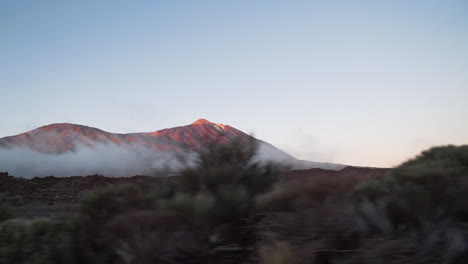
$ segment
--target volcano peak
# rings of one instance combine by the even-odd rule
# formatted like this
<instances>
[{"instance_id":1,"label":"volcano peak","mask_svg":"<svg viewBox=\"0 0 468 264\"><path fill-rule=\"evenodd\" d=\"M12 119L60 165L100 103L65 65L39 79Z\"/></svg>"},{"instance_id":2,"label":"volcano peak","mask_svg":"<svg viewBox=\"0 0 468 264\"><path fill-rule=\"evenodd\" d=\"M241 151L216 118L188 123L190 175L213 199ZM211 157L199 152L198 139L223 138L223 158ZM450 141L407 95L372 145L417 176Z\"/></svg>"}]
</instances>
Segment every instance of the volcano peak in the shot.
<instances>
[{"instance_id":1,"label":"volcano peak","mask_svg":"<svg viewBox=\"0 0 468 264\"><path fill-rule=\"evenodd\" d=\"M205 119L201 118L192 123L192 125L196 125L209 124L214 124L209 121Z\"/></svg>"}]
</instances>

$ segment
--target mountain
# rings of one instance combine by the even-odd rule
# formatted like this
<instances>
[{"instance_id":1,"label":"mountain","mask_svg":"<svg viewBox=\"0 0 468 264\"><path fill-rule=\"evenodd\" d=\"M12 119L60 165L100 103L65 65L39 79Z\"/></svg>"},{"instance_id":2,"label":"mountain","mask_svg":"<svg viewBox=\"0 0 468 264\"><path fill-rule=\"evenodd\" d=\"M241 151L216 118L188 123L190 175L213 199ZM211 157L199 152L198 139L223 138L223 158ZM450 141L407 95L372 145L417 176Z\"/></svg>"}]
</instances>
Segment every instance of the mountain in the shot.
<instances>
[{"instance_id":1,"label":"mountain","mask_svg":"<svg viewBox=\"0 0 468 264\"><path fill-rule=\"evenodd\" d=\"M258 160L273 161L283 163L294 169L300 169L319 168L336 170L345 167L341 165L304 161L299 160L270 144L255 138L231 126L217 123L212 123L205 119L200 119L188 125L158 130L153 132L120 134L107 132L96 128L80 125L64 123L50 124L18 135L0 138L0 148L3 152L8 151L22 150L21 155L0 157L0 172L2 163L14 162L22 156L30 156L30 152L26 155L22 154L25 150L35 153L34 159L38 164L29 167L40 167L44 164L53 164L47 166L56 166L59 157L67 157L71 159L80 161L93 156L93 163L88 162L84 165L75 166L80 169L79 174L89 170L80 170L84 167L92 165L92 169L103 165L102 156L113 157L105 167L114 167L113 163L117 163L123 159L128 160L130 153L137 152L137 156L130 158L135 161L130 166L138 166L143 167L147 166L142 160L150 162L154 168L154 159L160 159L163 164L171 163L174 157L171 153L180 153L184 150L197 150L216 142L224 144L239 140L245 142L255 140L259 143ZM18 171L19 166L23 173L26 162L12 168ZM50 162L52 156L56 159L55 163ZM114 155L120 152L125 152L119 156ZM87 153L86 157L78 154ZM7 165L3 167L11 167Z\"/></svg>"},{"instance_id":2,"label":"mountain","mask_svg":"<svg viewBox=\"0 0 468 264\"><path fill-rule=\"evenodd\" d=\"M252 137L239 130L227 125L212 123L204 119L200 119L189 125L159 130L154 132L121 134L111 133L96 128L80 125L64 123L51 124L14 136L0 138L0 147L8 148L17 147L25 147L43 153L58 154L76 151L80 147L93 147L99 144L111 144L120 145L126 147L133 146L137 146L157 151L177 151L183 149L196 149L206 146L216 141L223 143L227 143L231 142L235 139L248 140Z\"/></svg>"}]
</instances>

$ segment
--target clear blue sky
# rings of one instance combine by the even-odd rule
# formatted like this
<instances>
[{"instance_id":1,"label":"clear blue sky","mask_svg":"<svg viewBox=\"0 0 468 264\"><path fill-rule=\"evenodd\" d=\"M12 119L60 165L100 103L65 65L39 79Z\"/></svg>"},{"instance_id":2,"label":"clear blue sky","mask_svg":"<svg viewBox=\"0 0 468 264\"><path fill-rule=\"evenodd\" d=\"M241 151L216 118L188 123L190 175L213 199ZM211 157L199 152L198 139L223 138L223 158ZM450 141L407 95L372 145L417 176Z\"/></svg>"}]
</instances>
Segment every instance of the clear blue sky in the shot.
<instances>
[{"instance_id":1,"label":"clear blue sky","mask_svg":"<svg viewBox=\"0 0 468 264\"><path fill-rule=\"evenodd\" d=\"M3 0L0 4L0 137L20 133L49 123L64 122L84 124L113 132L151 131L190 123L201 117L214 122L228 124L255 135L303 159L375 166L392 166L432 145L468 143L468 2L463 0L422 1L217 1L31 1Z\"/></svg>"}]
</instances>

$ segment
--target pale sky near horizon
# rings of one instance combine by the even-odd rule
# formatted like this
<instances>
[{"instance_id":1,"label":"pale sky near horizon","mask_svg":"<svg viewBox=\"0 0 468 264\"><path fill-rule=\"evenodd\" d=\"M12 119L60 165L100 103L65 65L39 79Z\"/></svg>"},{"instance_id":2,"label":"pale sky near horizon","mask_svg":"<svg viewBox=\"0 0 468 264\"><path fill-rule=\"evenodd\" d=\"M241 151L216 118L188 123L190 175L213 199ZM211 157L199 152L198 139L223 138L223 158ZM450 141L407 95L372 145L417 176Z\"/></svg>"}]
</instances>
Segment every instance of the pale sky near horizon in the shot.
<instances>
[{"instance_id":1,"label":"pale sky near horizon","mask_svg":"<svg viewBox=\"0 0 468 264\"><path fill-rule=\"evenodd\" d=\"M50 123L64 122L82 124L120 133L151 131L188 124L199 118L230 125L256 136L302 159L368 166L393 166L433 145L468 144L468 0L425 1L408 0L386 1L182 1L26 1L4 0L0 2L0 137L17 134Z\"/></svg>"}]
</instances>

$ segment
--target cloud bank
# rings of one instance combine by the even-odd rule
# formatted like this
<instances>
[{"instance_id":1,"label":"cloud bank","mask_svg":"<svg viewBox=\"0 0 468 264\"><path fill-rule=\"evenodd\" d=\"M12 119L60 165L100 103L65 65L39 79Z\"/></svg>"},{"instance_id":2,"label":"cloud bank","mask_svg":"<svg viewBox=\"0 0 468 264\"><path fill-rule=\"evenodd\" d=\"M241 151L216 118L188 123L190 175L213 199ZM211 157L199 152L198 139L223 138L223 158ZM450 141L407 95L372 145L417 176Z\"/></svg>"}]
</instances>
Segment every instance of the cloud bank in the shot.
<instances>
[{"instance_id":1,"label":"cloud bank","mask_svg":"<svg viewBox=\"0 0 468 264\"><path fill-rule=\"evenodd\" d=\"M79 176L99 174L111 177L116 177L140 175L153 175L162 171L166 172L179 170L190 164L195 159L195 154L191 153L186 153L182 156L173 152L157 152L142 148L137 148L133 146L122 147L121 145L109 144L98 144L92 147L84 146L77 147L77 151L60 154L45 154L26 148L0 149L0 171L8 171L11 175L28 178L49 176L51 175L59 177L70 176Z\"/></svg>"},{"instance_id":2,"label":"cloud bank","mask_svg":"<svg viewBox=\"0 0 468 264\"><path fill-rule=\"evenodd\" d=\"M5 171L14 176L27 178L51 176L61 177L72 176L82 176L99 174L110 177L125 177L137 175L156 175L166 173L174 173L194 164L198 156L195 152L160 152L147 149L140 146L96 143L93 147L81 145L77 147L76 151L59 154L46 154L24 147L6 148L0 149L0 172ZM327 169L340 169L344 166L334 164L305 161L298 160L266 143L260 143L254 160L258 162L266 161L284 164L292 169L322 168Z\"/></svg>"}]
</instances>

